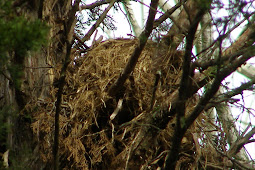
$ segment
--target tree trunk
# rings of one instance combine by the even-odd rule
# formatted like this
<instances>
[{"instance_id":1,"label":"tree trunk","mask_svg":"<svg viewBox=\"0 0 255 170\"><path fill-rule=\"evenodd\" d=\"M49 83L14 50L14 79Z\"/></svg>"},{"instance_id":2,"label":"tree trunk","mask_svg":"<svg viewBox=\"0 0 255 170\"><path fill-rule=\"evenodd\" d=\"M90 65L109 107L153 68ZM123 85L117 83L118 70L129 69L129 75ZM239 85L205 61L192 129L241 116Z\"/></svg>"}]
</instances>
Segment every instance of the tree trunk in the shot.
<instances>
[{"instance_id":1,"label":"tree trunk","mask_svg":"<svg viewBox=\"0 0 255 170\"><path fill-rule=\"evenodd\" d=\"M19 9L18 13L25 16L29 20L34 20L39 19L43 22L46 22L51 28L49 32L49 42L47 47L43 46L39 52L28 52L28 54L25 58L22 67L23 76L21 80L21 85L20 89L14 87L12 78L7 69L4 74L0 74L1 85L0 90L4 97L0 102L0 107L3 108L6 106L10 109L12 114L8 116L7 121L11 129L8 133L7 145L10 150L10 163L12 167L38 169L42 169L51 165L44 165L41 160L39 153L40 145L40 138L36 142L30 127L34 111L25 109L25 106L33 103L38 100L45 101L47 98L52 97L51 91L54 83L58 78L58 74L62 64L65 51L65 46L66 36L63 30L67 24L64 19L64 16L68 17L68 15L72 8L71 1L58 1L52 0L44 1L45 0L20 1L16 0L13 4L13 10Z\"/></svg>"}]
</instances>

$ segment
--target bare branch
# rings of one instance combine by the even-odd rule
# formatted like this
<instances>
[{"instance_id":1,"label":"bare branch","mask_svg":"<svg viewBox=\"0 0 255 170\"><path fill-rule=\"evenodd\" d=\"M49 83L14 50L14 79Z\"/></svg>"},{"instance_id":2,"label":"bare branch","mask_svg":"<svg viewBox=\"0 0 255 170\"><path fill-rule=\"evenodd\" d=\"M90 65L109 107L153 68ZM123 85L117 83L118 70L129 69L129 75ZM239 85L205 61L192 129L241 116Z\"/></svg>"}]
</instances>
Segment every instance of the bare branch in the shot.
<instances>
[{"instance_id":1,"label":"bare branch","mask_svg":"<svg viewBox=\"0 0 255 170\"><path fill-rule=\"evenodd\" d=\"M123 85L130 74L134 69L138 60L139 57L147 41L149 36L153 29L153 25L155 16L157 12L156 10L156 8L157 10L158 0L153 0L150 5L150 8L148 17L146 25L144 30L139 37L139 42L137 46L131 56L126 66L123 71L118 78L110 88L108 92L110 96L114 96Z\"/></svg>"},{"instance_id":2,"label":"bare branch","mask_svg":"<svg viewBox=\"0 0 255 170\"><path fill-rule=\"evenodd\" d=\"M248 52L241 57L235 60L219 71L218 75L216 75L216 76L211 86L211 87L200 100L199 102L189 117L187 117L185 125L187 129L189 127L204 109L208 103L216 93L218 91L220 84L221 86L221 81L222 81L229 75L239 67L245 62L252 57L253 57L253 54Z\"/></svg>"},{"instance_id":3,"label":"bare branch","mask_svg":"<svg viewBox=\"0 0 255 170\"><path fill-rule=\"evenodd\" d=\"M229 62L243 54L247 52L247 51L252 52L255 54L254 47L252 46L248 46L247 48L243 48L236 51L231 52L233 53L228 54L224 54L224 52L223 51L223 56L221 56L221 60L222 64L225 62ZM192 63L191 69L193 69L197 67L200 71L204 71L205 70L209 67L212 66L216 66L218 61L217 60L219 59L215 58L217 59L203 60L200 61L196 60L196 61ZM230 46L229 48L231 48Z\"/></svg>"},{"instance_id":4,"label":"bare branch","mask_svg":"<svg viewBox=\"0 0 255 170\"><path fill-rule=\"evenodd\" d=\"M218 116L218 118L221 123L223 129L226 136L227 142L230 146L239 138L239 134L237 128L235 124L235 120L231 112L231 110L227 102L224 102L216 104L215 108ZM236 159L246 160L249 160L249 158L247 154L246 153L244 148L242 148L239 153L238 152L235 156ZM223 89L221 86L218 93L222 93Z\"/></svg>"},{"instance_id":5,"label":"bare branch","mask_svg":"<svg viewBox=\"0 0 255 170\"><path fill-rule=\"evenodd\" d=\"M171 49L174 50L176 49L184 37L187 33L189 28L190 28L190 23L188 19L188 15L186 11L186 10L183 9L176 20L175 24L171 27L166 36L162 38L162 43L170 46L171 44ZM186 5L189 10L188 9L190 18L194 18L196 17L198 12L199 12L199 8L197 6L197 2L193 0L188 0L190 1L187 1Z\"/></svg>"},{"instance_id":6,"label":"bare branch","mask_svg":"<svg viewBox=\"0 0 255 170\"><path fill-rule=\"evenodd\" d=\"M54 166L54 170L58 170L59 168L59 157L58 153L59 147L59 117L61 109L61 105L63 89L65 84L66 72L68 66L70 62L70 57L71 53L72 43L71 37L70 34L73 35L73 30L71 29L74 21L75 16L75 12L77 11L80 1L81 0L77 0L74 5L72 9L72 11L70 11L69 19L66 24L65 22L64 24L65 38L66 45L65 60L61 70L60 77L58 81L58 90L56 96L57 100L55 104L56 109L55 116L55 125L54 144L53 148Z\"/></svg>"},{"instance_id":7,"label":"bare branch","mask_svg":"<svg viewBox=\"0 0 255 170\"><path fill-rule=\"evenodd\" d=\"M228 49L224 51L224 55L232 54L234 52L246 47L249 47L254 41L255 28L255 24L251 25L238 39L238 40L233 43Z\"/></svg>"},{"instance_id":8,"label":"bare branch","mask_svg":"<svg viewBox=\"0 0 255 170\"><path fill-rule=\"evenodd\" d=\"M176 4L175 6L170 9L169 9L161 16L156 20L155 20L154 24L154 28L158 27L160 24L170 17L170 15L172 15L180 6L186 2L186 0L185 1L181 1Z\"/></svg>"},{"instance_id":9,"label":"bare branch","mask_svg":"<svg viewBox=\"0 0 255 170\"><path fill-rule=\"evenodd\" d=\"M233 167L233 164L234 164L240 168L242 169L249 170L253 170L254 168L254 167L246 162L241 161L243 162L237 160L233 158L232 158L224 153L220 151L219 150L218 148L214 147L217 152L221 154L221 155L226 157L231 161L232 161L231 167Z\"/></svg>"},{"instance_id":10,"label":"bare branch","mask_svg":"<svg viewBox=\"0 0 255 170\"><path fill-rule=\"evenodd\" d=\"M252 79L252 80L246 83L245 83L238 87L230 91L219 95L212 99L206 107L205 110L207 110L212 107L214 107L216 103L227 102L231 100L231 97L241 94L242 91L247 90L251 88L254 83L255 85L255 78Z\"/></svg>"},{"instance_id":11,"label":"bare branch","mask_svg":"<svg viewBox=\"0 0 255 170\"><path fill-rule=\"evenodd\" d=\"M228 36L229 36L231 32L232 32L237 28L243 23L248 20L246 18L242 20L236 24L231 28L224 34L220 36L206 48L203 48L202 51L201 51L196 55L198 56L200 55L212 47L218 42L222 39L224 39ZM246 16L248 17L248 18L254 15L255 13L254 11L253 13L252 13ZM210 57L212 56L209 56L210 60L211 59ZM230 46L228 49L231 48ZM241 49L243 48L238 48ZM217 48L216 46L215 48ZM245 38L245 35L244 36ZM240 40L240 37L239 38Z\"/></svg>"},{"instance_id":12,"label":"bare branch","mask_svg":"<svg viewBox=\"0 0 255 170\"><path fill-rule=\"evenodd\" d=\"M122 2L123 5L125 10L126 10L127 15L130 22L135 35L135 36L139 36L140 35L142 31L135 18L135 15L133 9L132 10L131 5L129 1L128 1L124 3Z\"/></svg>"},{"instance_id":13,"label":"bare branch","mask_svg":"<svg viewBox=\"0 0 255 170\"><path fill-rule=\"evenodd\" d=\"M186 130L183 131L184 122L183 121L185 114L185 106L187 98L190 96L190 90L189 88L191 84L191 77L193 77L193 71L190 70L191 56L192 54L193 42L195 38L195 35L198 25L206 11L206 9L199 9L198 13L196 15L189 28L187 37L186 38L186 45L183 64L182 70L183 70L182 76L180 84L178 100L179 100L176 107L178 108L177 115L176 119L177 125L175 128L171 150L168 155L165 164L165 169L174 169L176 165L176 161L178 160L179 149L180 147L181 141Z\"/></svg>"},{"instance_id":14,"label":"bare branch","mask_svg":"<svg viewBox=\"0 0 255 170\"><path fill-rule=\"evenodd\" d=\"M237 71L241 74L247 77L247 78L252 79L255 77L255 67L253 65L246 63L248 64L246 64L239 68L238 69Z\"/></svg>"},{"instance_id":15,"label":"bare branch","mask_svg":"<svg viewBox=\"0 0 255 170\"><path fill-rule=\"evenodd\" d=\"M112 1L110 0L100 0L102 1L97 1L93 3L88 5L84 5L80 6L81 11L82 10L87 9L92 9L99 6L110 3ZM121 0L117 0L119 1Z\"/></svg>"},{"instance_id":16,"label":"bare branch","mask_svg":"<svg viewBox=\"0 0 255 170\"><path fill-rule=\"evenodd\" d=\"M249 140L255 133L255 127L243 137L241 139L237 139L237 141L231 145L230 149L228 150L227 155L231 157L235 155L235 154L239 152L242 147L249 142Z\"/></svg>"},{"instance_id":17,"label":"bare branch","mask_svg":"<svg viewBox=\"0 0 255 170\"><path fill-rule=\"evenodd\" d=\"M108 7L107 7L100 17L96 22L90 29L87 33L82 39L82 41L83 43L88 40L89 40L91 36L97 28L105 18L107 14L117 0L112 0Z\"/></svg>"}]
</instances>

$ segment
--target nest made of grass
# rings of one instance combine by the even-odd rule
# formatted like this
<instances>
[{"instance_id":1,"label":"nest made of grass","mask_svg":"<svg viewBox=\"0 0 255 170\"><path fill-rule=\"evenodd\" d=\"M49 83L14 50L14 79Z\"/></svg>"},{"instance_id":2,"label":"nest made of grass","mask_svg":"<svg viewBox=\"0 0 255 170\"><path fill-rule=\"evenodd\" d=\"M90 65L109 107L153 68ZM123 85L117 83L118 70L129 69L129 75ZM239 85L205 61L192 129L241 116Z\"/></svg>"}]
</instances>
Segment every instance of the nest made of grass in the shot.
<instances>
[{"instance_id":1,"label":"nest made of grass","mask_svg":"<svg viewBox=\"0 0 255 170\"><path fill-rule=\"evenodd\" d=\"M66 85L64 89L62 108L60 118L60 161L68 160L68 163L62 164L62 168L67 169L73 168L86 169L108 167L111 161L132 141L131 136L126 135L125 141L122 137L125 132L123 129L118 129L121 125L134 119L141 119L143 113L150 109L155 79L157 70L160 70L162 75L159 85L157 89L154 107L158 109L166 105L170 104L166 96L178 88L181 74L182 52L178 51L170 54L166 51L160 51L156 42L149 41L141 54L135 69L120 91L115 98L110 97L107 92L109 88L116 80L123 70L127 63L138 42L136 39L118 39L116 40L108 40L99 44L86 53L84 56L77 59L69 66L66 78ZM32 125L32 128L37 137L38 142L42 144L40 149L42 158L46 161L52 160L52 154L51 150L53 142L54 116L54 106L56 89L52 89L52 98L41 100L36 102L36 111L31 105L30 110L34 112L34 117L35 121ZM166 148L170 148L169 144L172 136L172 124L170 123L166 129L159 134L160 142ZM121 110L112 122L116 128L113 132L109 122L109 118L116 108L120 99L123 99L123 105ZM191 153L195 152L191 131L189 131L183 148ZM192 158L188 160L183 158L184 162L191 162ZM199 128L194 128L193 131L199 130ZM192 110L194 103L190 107ZM114 132L115 138L112 138Z\"/></svg>"}]
</instances>

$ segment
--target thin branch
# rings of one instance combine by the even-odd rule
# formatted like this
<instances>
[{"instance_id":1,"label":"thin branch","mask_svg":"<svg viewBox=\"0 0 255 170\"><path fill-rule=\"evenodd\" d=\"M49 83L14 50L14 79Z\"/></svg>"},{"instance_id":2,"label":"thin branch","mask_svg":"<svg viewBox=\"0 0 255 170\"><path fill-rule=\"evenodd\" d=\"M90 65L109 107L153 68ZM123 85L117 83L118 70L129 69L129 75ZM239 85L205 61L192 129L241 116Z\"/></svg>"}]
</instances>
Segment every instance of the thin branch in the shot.
<instances>
[{"instance_id":1,"label":"thin branch","mask_svg":"<svg viewBox=\"0 0 255 170\"><path fill-rule=\"evenodd\" d=\"M159 13L163 13L162 14L164 13L158 10L156 9L158 8L151 8L153 7L146 4L139 0L136 0L136 1L145 6L149 8L150 9L154 10Z\"/></svg>"},{"instance_id":2,"label":"thin branch","mask_svg":"<svg viewBox=\"0 0 255 170\"><path fill-rule=\"evenodd\" d=\"M40 66L36 67L23 67L26 69L46 69L55 68L52 66L43 66L39 67Z\"/></svg>"},{"instance_id":3,"label":"thin branch","mask_svg":"<svg viewBox=\"0 0 255 170\"><path fill-rule=\"evenodd\" d=\"M204 60L200 61L196 60L196 61L192 63L191 69L198 68L199 68L200 71L203 71L207 69L211 66L214 66L218 64L217 61L219 60L216 58L217 59ZM238 50L240 51L233 52L230 54L226 54L228 55L221 56L221 62L223 63L227 61L229 62L234 59L238 57L244 53L246 52L254 49L254 47L247 47L249 48L245 48Z\"/></svg>"},{"instance_id":4,"label":"thin branch","mask_svg":"<svg viewBox=\"0 0 255 170\"><path fill-rule=\"evenodd\" d=\"M253 24L229 47L223 52L223 57L222 55L221 60L226 61L224 60L229 60L230 62L237 57L247 50L252 50L250 47L254 41L253 38L255 31L254 26L255 28L255 24ZM191 68L193 69L196 67L201 67L203 70L216 63L217 59L215 60L211 60L211 59L207 61L204 59L201 61L198 60L193 63ZM229 30L226 34L220 36L207 48L201 51L199 55L207 50L211 47L217 42L223 39L233 31L236 27L235 25L233 28ZM242 23L244 20L238 24L238 25Z\"/></svg>"},{"instance_id":5,"label":"thin branch","mask_svg":"<svg viewBox=\"0 0 255 170\"><path fill-rule=\"evenodd\" d=\"M132 28L134 32L135 36L139 36L140 35L142 31L138 23L137 22L136 18L135 20L135 15L133 9L132 10L131 5L129 1L125 2L126 3L122 2L124 8L127 14L128 19L130 22Z\"/></svg>"},{"instance_id":6,"label":"thin branch","mask_svg":"<svg viewBox=\"0 0 255 170\"><path fill-rule=\"evenodd\" d=\"M196 55L198 56L205 52L218 42L221 40L219 39L224 39L232 32L243 23L247 20L246 18L242 20L236 24L231 28L224 34L220 36L206 48L205 48L200 52ZM255 12L252 13L247 16L250 17L254 14L255 14ZM227 49L232 48L232 44L231 46ZM243 37L245 37L248 35L244 35ZM243 34L242 33L241 38L242 36ZM238 49L243 49L241 48L240 48ZM240 37L238 38L241 39ZM244 42L244 39L243 40Z\"/></svg>"},{"instance_id":7,"label":"thin branch","mask_svg":"<svg viewBox=\"0 0 255 170\"><path fill-rule=\"evenodd\" d=\"M99 6L110 3L112 1L110 0L100 0L102 1L98 1L88 5L84 5L80 6L80 10L91 9L92 9ZM118 2L121 0L116 1Z\"/></svg>"},{"instance_id":8,"label":"thin branch","mask_svg":"<svg viewBox=\"0 0 255 170\"><path fill-rule=\"evenodd\" d=\"M221 151L219 151L219 149L215 147L214 147L217 152L221 154L221 155L227 157L230 161L231 159L232 163L239 167L239 168L247 170L252 170L255 168L253 167L252 166L252 165L245 163L245 164L229 156L225 154ZM232 166L233 168L233 165Z\"/></svg>"},{"instance_id":9,"label":"thin branch","mask_svg":"<svg viewBox=\"0 0 255 170\"><path fill-rule=\"evenodd\" d=\"M219 103L231 100L231 97L238 95L242 93L242 91L247 90L251 88L254 83L255 85L255 78L252 79L252 80L246 83L244 83L240 86L228 92L221 94L218 96L212 99L206 107L205 110L207 110L215 106L216 103Z\"/></svg>"},{"instance_id":10,"label":"thin branch","mask_svg":"<svg viewBox=\"0 0 255 170\"><path fill-rule=\"evenodd\" d=\"M117 0L112 0L108 6L105 10L101 15L94 25L93 25L87 33L82 39L82 41L83 43L88 40L89 40L91 36L100 24L102 23L110 9L112 8L114 4Z\"/></svg>"},{"instance_id":11,"label":"thin branch","mask_svg":"<svg viewBox=\"0 0 255 170\"><path fill-rule=\"evenodd\" d=\"M241 148L251 140L249 140L255 133L255 127L253 128L252 129L252 130L243 137L241 139L237 139L237 141L231 145L230 149L228 150L227 155L231 157L233 156L240 151Z\"/></svg>"},{"instance_id":12,"label":"thin branch","mask_svg":"<svg viewBox=\"0 0 255 170\"><path fill-rule=\"evenodd\" d=\"M118 78L110 88L108 92L110 96L115 96L115 95L123 85L130 74L134 69L141 53L153 29L153 24L155 16L157 12L156 9L157 9L158 1L159 0L153 0L150 5L150 8L148 17L146 25L144 30L139 37L139 42L137 46L131 56L126 66L123 71Z\"/></svg>"},{"instance_id":13,"label":"thin branch","mask_svg":"<svg viewBox=\"0 0 255 170\"><path fill-rule=\"evenodd\" d=\"M181 1L176 4L175 6L170 9L169 9L161 16L156 20L155 20L154 24L154 28L158 27L158 26L172 15L179 7L187 1L187 0L183 1Z\"/></svg>"},{"instance_id":14,"label":"thin branch","mask_svg":"<svg viewBox=\"0 0 255 170\"><path fill-rule=\"evenodd\" d=\"M61 102L63 90L63 88L65 84L66 71L68 66L70 62L71 47L72 47L70 43L67 40L66 45L66 52L65 61L61 70L60 77L58 81L58 91L56 95L57 96L57 100L55 104L56 109L55 116L55 127L54 144L53 148L54 164L54 170L58 170L59 168L59 157L58 153L59 145L59 115L61 111Z\"/></svg>"},{"instance_id":15,"label":"thin branch","mask_svg":"<svg viewBox=\"0 0 255 170\"><path fill-rule=\"evenodd\" d=\"M74 15L73 16L69 16L69 20L65 23L64 22L64 27L66 42L66 51L65 60L61 70L60 77L58 81L58 90L56 95L57 99L56 103L55 104L56 109L55 116L55 125L54 144L53 148L54 166L54 170L58 170L59 168L59 156L58 152L59 148L59 117L61 110L61 103L63 90L65 83L66 71L68 66L70 62L70 58L72 45L73 44L72 41L69 40L70 36L70 34L73 34L72 26L71 26L75 16L75 12L76 12L80 2L80 0L76 0L74 5L72 9L72 11L70 11L70 15Z\"/></svg>"},{"instance_id":16,"label":"thin branch","mask_svg":"<svg viewBox=\"0 0 255 170\"><path fill-rule=\"evenodd\" d=\"M76 24L77 20L76 22L76 17L75 15L79 8L79 4L81 1L82 0L77 0L74 5L70 11L68 15L68 19L65 25L66 25L66 29L65 31L67 35L66 36L68 41L71 42L73 39L74 32L74 28ZM69 3L71 3L70 1Z\"/></svg>"},{"instance_id":17,"label":"thin branch","mask_svg":"<svg viewBox=\"0 0 255 170\"><path fill-rule=\"evenodd\" d=\"M5 69L4 71L1 71L1 74L12 83L13 83L13 81L11 77L5 73Z\"/></svg>"},{"instance_id":18,"label":"thin branch","mask_svg":"<svg viewBox=\"0 0 255 170\"><path fill-rule=\"evenodd\" d=\"M208 83L208 82L214 78L215 78L215 76L210 74L204 73L208 71L206 69L204 72L200 73L195 73L193 80L193 83L189 88L191 92L190 92L188 97L190 97L195 94L198 90ZM161 124L162 128L166 125L169 119L169 116L173 116L177 113L175 111L177 107L179 93L178 89L169 95L170 94L165 94L170 96L167 98L171 99L171 109L169 112L169 107L168 105L164 106L163 113L163 115L162 119L164 119L164 123ZM232 67L231 66L230 63L228 67L228 68L224 69L227 70ZM246 58L251 58L252 56L252 54L251 54ZM235 61L230 62L233 63L237 61ZM240 66L242 64L241 62ZM248 55L247 53L246 55Z\"/></svg>"},{"instance_id":19,"label":"thin branch","mask_svg":"<svg viewBox=\"0 0 255 170\"><path fill-rule=\"evenodd\" d=\"M186 14L186 10L182 9L182 10L177 18L172 21L175 23L170 29L167 34L167 35L162 38L162 43L167 45L170 46L171 46L171 50L175 50L179 45L182 41L184 37L187 33L191 23L189 22L187 12ZM199 11L198 3L194 0L190 0L185 3L189 9L189 14L191 18L195 18L197 14Z\"/></svg>"},{"instance_id":20,"label":"thin branch","mask_svg":"<svg viewBox=\"0 0 255 170\"><path fill-rule=\"evenodd\" d=\"M187 98L190 96L190 90L189 88L191 84L191 78L193 73L191 72L190 67L192 51L193 46L193 42L195 38L195 35L198 25L206 11L205 9L200 9L200 11L196 14L195 18L189 28L187 37L186 38L186 45L184 57L183 66L182 70L183 70L182 76L180 84L178 100L179 100L176 107L178 108L176 122L177 125L174 132L172 146L171 150L168 155L166 160L164 169L175 169L176 163L178 159L178 157L181 141L183 137L184 133L183 128L184 124L183 119L185 115L185 107Z\"/></svg>"},{"instance_id":21,"label":"thin branch","mask_svg":"<svg viewBox=\"0 0 255 170\"><path fill-rule=\"evenodd\" d=\"M218 103L215 107L218 117L218 119L221 123L227 142L230 146L239 138L239 134L237 128L235 124L235 120L231 112L231 110L227 103L225 102L221 102L223 103ZM249 158L247 154L246 153L244 148L242 148L239 153L238 152L235 156L236 159L249 160ZM223 87L220 87L219 92L216 94L219 94L223 92Z\"/></svg>"},{"instance_id":22,"label":"thin branch","mask_svg":"<svg viewBox=\"0 0 255 170\"><path fill-rule=\"evenodd\" d=\"M212 98L216 93L217 92L222 81L239 67L245 62L252 57L253 57L253 55L252 53L248 53L246 54L245 54L241 57L235 60L231 63L230 63L225 67L220 70L218 74L215 78L211 86L211 87L200 100L199 102L193 111L187 119L186 118L185 125L185 129L187 129L194 121L205 108L206 106Z\"/></svg>"},{"instance_id":23,"label":"thin branch","mask_svg":"<svg viewBox=\"0 0 255 170\"><path fill-rule=\"evenodd\" d=\"M231 63L230 63L219 71L217 77L215 77L211 87L200 100L199 102L191 114L185 119L181 120L183 125L182 129L177 131L176 129L175 133L173 139L174 139L173 144L175 145L169 154L168 158L167 159L169 163L170 165L171 163L170 169L174 168L176 160L178 157L178 150L180 143L181 140L186 131L195 120L205 108L207 104L216 93L221 85L221 81L223 80L245 62L252 57L253 57L252 53L248 53L238 58ZM170 112L170 114L175 114L174 111L177 107L179 112L179 99L176 97L178 93L176 93L175 96L175 102L172 102L172 108ZM194 88L198 89L198 86ZM166 115L169 115L169 111L168 114ZM164 117L166 116L165 114Z\"/></svg>"}]
</instances>

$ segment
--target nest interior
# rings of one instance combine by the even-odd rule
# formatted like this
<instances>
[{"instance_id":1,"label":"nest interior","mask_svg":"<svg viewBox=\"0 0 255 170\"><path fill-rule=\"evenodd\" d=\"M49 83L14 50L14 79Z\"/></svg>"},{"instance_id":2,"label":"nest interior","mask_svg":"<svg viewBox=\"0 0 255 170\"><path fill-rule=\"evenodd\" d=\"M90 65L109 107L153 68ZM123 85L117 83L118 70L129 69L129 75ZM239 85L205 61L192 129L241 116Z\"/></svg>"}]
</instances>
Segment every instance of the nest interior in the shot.
<instances>
[{"instance_id":1,"label":"nest interior","mask_svg":"<svg viewBox=\"0 0 255 170\"><path fill-rule=\"evenodd\" d=\"M167 96L177 89L181 74L182 60L183 51L178 51L171 53L167 51L159 51L157 42L149 41L142 53L134 70L123 87L114 98L109 96L107 92L110 86L114 83L125 67L134 49L138 43L138 39L116 39L103 42L94 47L83 56L75 59L68 69L61 108L60 123L60 156L61 168L66 169L74 168L77 169L122 169L123 167L136 168L141 168L149 167L156 168L163 165L167 150L171 147L171 142L174 124L174 117L165 129L160 131L142 146L138 147L148 148L146 152L140 151L130 158L130 150L134 145L137 134L144 125L143 122L147 114L159 112L162 106L171 105ZM50 162L52 159L52 153L54 130L55 96L57 89L52 87L51 97L44 99L40 99L26 107L27 111L33 112L34 121L32 127L34 133L40 146L40 155L45 162ZM182 168L193 167L193 162L197 162L197 151L199 144L194 141L194 133L198 135L201 130L202 125L195 123L193 128L187 132L182 142L181 155L177 165ZM154 96L155 83L158 69L161 71L161 77ZM188 102L187 110L192 110L195 104L195 97ZM206 157L207 162L210 157ZM199 156L203 157L202 152Z\"/></svg>"}]
</instances>

